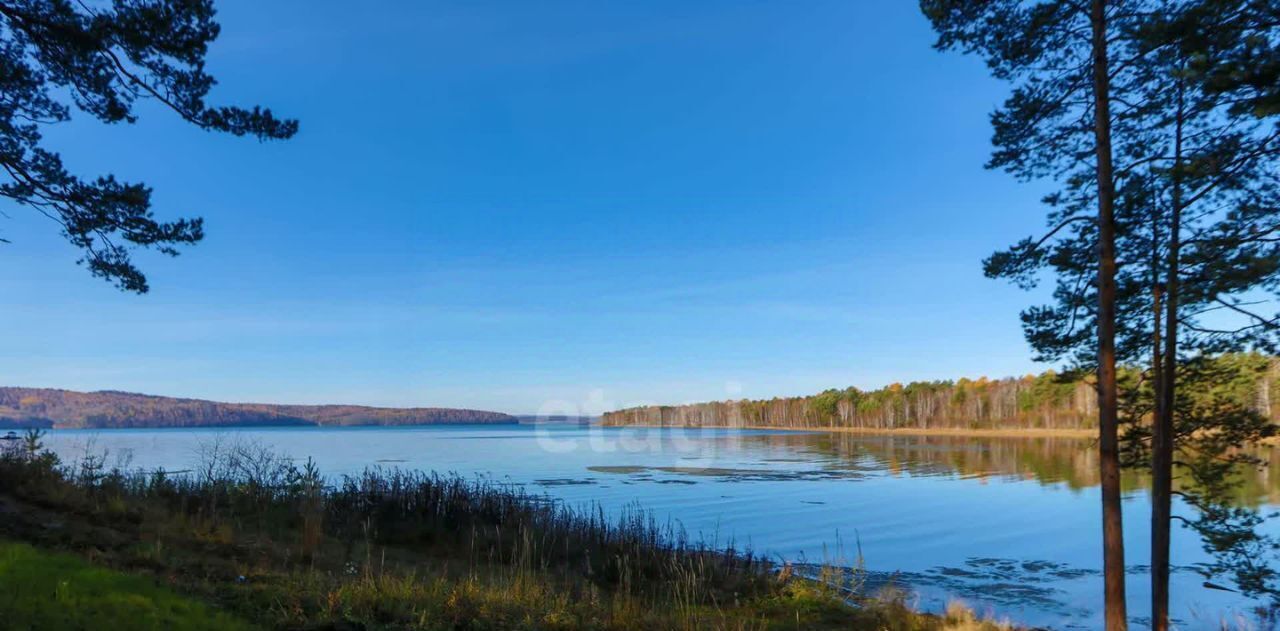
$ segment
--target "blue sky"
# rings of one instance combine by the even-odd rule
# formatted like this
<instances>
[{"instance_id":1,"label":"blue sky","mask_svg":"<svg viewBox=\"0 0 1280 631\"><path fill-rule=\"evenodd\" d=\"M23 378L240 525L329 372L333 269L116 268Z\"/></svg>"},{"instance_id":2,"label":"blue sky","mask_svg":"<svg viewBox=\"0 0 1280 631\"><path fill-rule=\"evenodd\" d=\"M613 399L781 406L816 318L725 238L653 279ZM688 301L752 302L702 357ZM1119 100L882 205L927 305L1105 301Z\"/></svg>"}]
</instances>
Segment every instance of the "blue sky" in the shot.
<instances>
[{"instance_id":1,"label":"blue sky","mask_svg":"<svg viewBox=\"0 0 1280 631\"><path fill-rule=\"evenodd\" d=\"M223 400L460 406L529 413L557 401L589 410L635 404L812 393L830 387L1035 371L1016 316L1035 296L981 276L981 258L1042 226L1038 188L981 168L989 152L988 114L1006 93L977 59L935 52L929 27L911 2L805 1L374 2L221 0L222 35L209 54L216 101L266 105L301 120L301 133L288 143L266 144L201 132L148 105L136 126L104 126L84 118L48 131L49 144L82 176L107 172L153 185L157 215L206 217L207 240L176 259L141 254L153 291L138 298L88 276L48 221L23 208L3 208L0 255L0 381L6 385L125 390Z\"/></svg>"}]
</instances>

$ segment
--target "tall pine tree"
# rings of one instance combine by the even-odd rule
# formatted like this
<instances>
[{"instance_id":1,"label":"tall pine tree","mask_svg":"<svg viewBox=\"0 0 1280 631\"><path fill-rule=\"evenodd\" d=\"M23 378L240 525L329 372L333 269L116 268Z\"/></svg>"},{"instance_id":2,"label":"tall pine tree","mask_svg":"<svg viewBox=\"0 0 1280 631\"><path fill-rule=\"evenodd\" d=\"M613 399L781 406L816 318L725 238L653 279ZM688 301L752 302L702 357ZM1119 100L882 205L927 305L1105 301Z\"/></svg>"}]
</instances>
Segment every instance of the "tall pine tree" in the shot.
<instances>
[{"instance_id":1,"label":"tall pine tree","mask_svg":"<svg viewBox=\"0 0 1280 631\"><path fill-rule=\"evenodd\" d=\"M1139 62L1147 70L1144 106L1149 112L1148 151L1140 158L1154 189L1152 210L1157 226L1150 252L1157 272L1153 280L1155 334L1149 450L1153 481L1152 548L1153 629L1169 628L1169 548L1175 459L1181 462L1191 483L1182 495L1201 515L1190 524L1204 536L1210 551L1235 561L1215 564L1215 571L1230 570L1243 592L1254 594L1270 593L1269 578L1240 564L1258 560L1223 545L1223 530L1235 532L1234 541L1257 540L1254 518L1223 520L1243 516L1238 510L1225 510L1233 467L1242 461L1242 449L1274 433L1253 409L1218 401L1207 407L1203 399L1220 390L1225 373L1205 369L1204 354L1226 351L1275 350L1280 321L1273 311L1280 283L1280 187L1280 127L1265 119L1276 114L1277 42L1280 32L1280 1L1191 0L1161 2L1148 13L1138 32Z\"/></svg>"},{"instance_id":2,"label":"tall pine tree","mask_svg":"<svg viewBox=\"0 0 1280 631\"><path fill-rule=\"evenodd\" d=\"M1014 0L922 0L921 7L939 34L937 47L982 55L994 76L1012 82L1013 93L992 117L995 151L987 167L1005 170L1024 180L1051 178L1060 188L1044 200L1049 209L1050 228L1044 236L1024 241L986 261L988 275L1011 278L1023 285L1033 285L1045 265L1058 271L1057 305L1023 313L1029 339L1043 359L1070 357L1078 370L1091 370L1097 374L1106 626L1111 630L1127 629L1120 482L1117 362L1132 334L1118 326L1117 311L1126 299L1127 287L1121 287L1117 253L1127 216L1116 176L1131 148L1115 140L1131 138L1126 117L1111 110L1131 97L1139 84L1131 64L1132 47L1126 42L1134 17L1102 0L1026 2Z\"/></svg>"}]
</instances>

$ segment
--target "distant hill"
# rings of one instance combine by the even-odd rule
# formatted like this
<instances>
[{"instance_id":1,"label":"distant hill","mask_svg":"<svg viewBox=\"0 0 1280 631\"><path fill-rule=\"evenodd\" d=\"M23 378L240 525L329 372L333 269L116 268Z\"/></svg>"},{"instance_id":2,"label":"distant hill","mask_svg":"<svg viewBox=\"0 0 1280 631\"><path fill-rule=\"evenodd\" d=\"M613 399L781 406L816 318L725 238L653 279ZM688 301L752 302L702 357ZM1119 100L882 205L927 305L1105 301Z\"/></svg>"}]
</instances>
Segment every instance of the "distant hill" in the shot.
<instances>
[{"instance_id":1,"label":"distant hill","mask_svg":"<svg viewBox=\"0 0 1280 631\"><path fill-rule=\"evenodd\" d=\"M80 392L56 389L0 387L0 429L27 427L62 428L102 428L234 427L257 426L331 426L449 424L480 423L509 424L518 422L515 417L505 414L478 410L439 408L387 408L347 405L283 405L248 403L225 403L195 399L173 398L115 391Z\"/></svg>"}]
</instances>

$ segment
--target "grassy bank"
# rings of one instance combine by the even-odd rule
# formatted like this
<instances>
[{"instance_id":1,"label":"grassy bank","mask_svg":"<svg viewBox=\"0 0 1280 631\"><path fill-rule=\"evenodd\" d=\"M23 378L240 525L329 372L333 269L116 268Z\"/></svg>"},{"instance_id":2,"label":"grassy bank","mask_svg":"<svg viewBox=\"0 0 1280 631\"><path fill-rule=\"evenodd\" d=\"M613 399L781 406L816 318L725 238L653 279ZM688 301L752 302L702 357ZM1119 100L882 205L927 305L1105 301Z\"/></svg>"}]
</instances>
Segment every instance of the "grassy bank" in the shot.
<instances>
[{"instance_id":1,"label":"grassy bank","mask_svg":"<svg viewBox=\"0 0 1280 631\"><path fill-rule=\"evenodd\" d=\"M254 628L245 622L223 612L213 610L205 604L180 596L146 578L96 567L75 556L42 551L25 544L0 541L0 611L4 611L4 627L15 629L168 629L179 631L247 630Z\"/></svg>"},{"instance_id":2,"label":"grassy bank","mask_svg":"<svg viewBox=\"0 0 1280 631\"><path fill-rule=\"evenodd\" d=\"M473 629L801 629L998 629L959 610L942 617L917 615L898 602L863 593L856 574L838 573L840 580L810 580L740 549L710 549L637 509L612 518L597 510L574 510L515 489L450 477L375 470L329 482L310 464L300 467L266 450L249 445L210 445L197 467L181 476L105 470L100 459L63 466L52 455L15 451L0 457L0 537L23 545L4 544L15 560L0 567L0 583L42 586L7 592L14 606L35 616L61 611L85 622L71 625L107 628L124 609L96 608L99 597L171 613L178 628L184 614L206 620L216 628L355 629L370 628ZM74 594L97 594L59 601L64 583Z\"/></svg>"}]
</instances>

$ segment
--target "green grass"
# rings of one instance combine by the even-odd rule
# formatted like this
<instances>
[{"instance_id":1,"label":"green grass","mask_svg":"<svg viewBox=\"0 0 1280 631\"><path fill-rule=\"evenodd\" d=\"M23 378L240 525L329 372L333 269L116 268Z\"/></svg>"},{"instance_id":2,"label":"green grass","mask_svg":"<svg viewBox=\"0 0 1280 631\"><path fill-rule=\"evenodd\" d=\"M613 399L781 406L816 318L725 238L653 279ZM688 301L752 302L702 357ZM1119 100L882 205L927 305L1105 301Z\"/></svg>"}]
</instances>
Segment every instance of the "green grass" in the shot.
<instances>
[{"instance_id":1,"label":"green grass","mask_svg":"<svg viewBox=\"0 0 1280 631\"><path fill-rule=\"evenodd\" d=\"M72 555L41 551L25 544L0 541L0 611L4 612L4 627L12 629L112 629L235 630L256 628L251 625L159 586L147 578L95 567Z\"/></svg>"}]
</instances>

